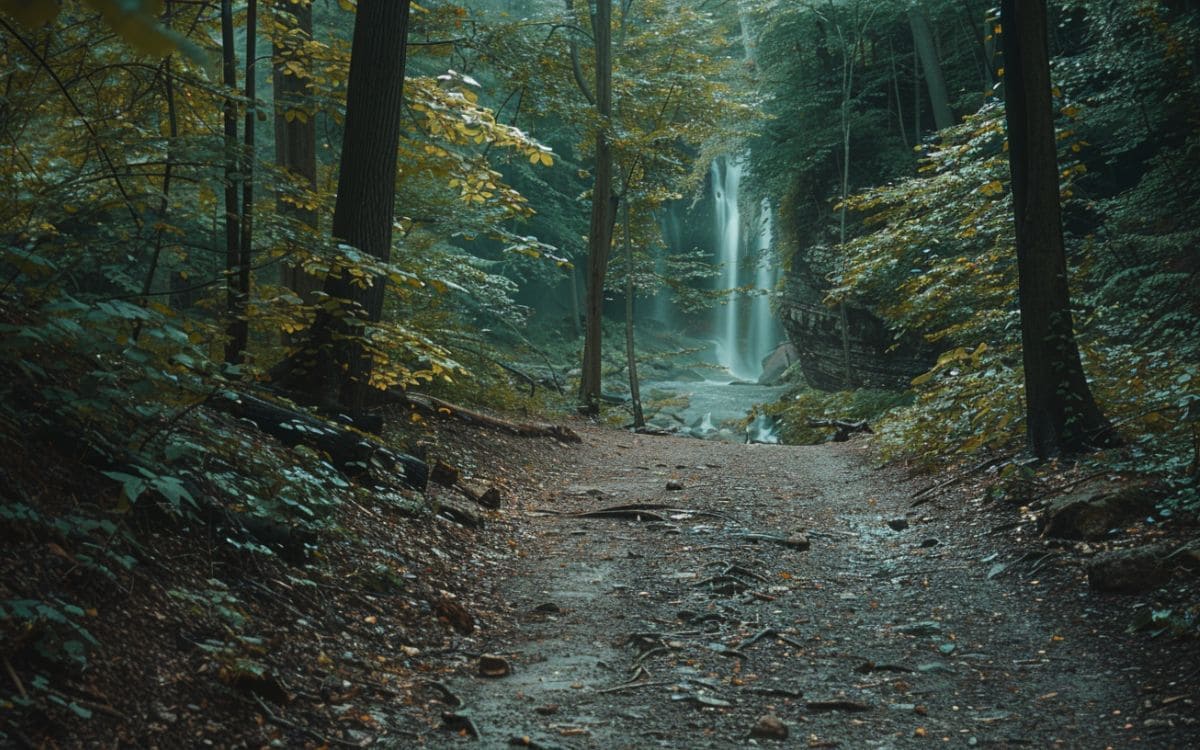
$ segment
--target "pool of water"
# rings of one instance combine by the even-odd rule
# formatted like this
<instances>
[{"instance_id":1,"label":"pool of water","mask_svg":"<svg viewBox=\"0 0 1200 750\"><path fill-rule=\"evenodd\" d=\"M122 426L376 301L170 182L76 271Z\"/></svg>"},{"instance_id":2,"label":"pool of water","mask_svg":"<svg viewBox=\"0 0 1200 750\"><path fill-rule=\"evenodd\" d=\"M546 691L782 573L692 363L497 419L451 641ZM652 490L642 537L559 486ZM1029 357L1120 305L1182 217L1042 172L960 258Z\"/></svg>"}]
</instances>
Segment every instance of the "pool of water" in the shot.
<instances>
[{"instance_id":1,"label":"pool of water","mask_svg":"<svg viewBox=\"0 0 1200 750\"><path fill-rule=\"evenodd\" d=\"M665 406L654 415L647 413L647 420L654 426L701 438L723 440L734 442L748 442L747 430L734 424L746 418L749 411L757 405L776 402L786 390L787 386L765 386L728 380L707 380L703 381L649 381L642 384L641 391L644 404L667 397L686 401L686 406L673 404ZM764 418L751 426L750 437L753 442L773 442L773 426Z\"/></svg>"}]
</instances>

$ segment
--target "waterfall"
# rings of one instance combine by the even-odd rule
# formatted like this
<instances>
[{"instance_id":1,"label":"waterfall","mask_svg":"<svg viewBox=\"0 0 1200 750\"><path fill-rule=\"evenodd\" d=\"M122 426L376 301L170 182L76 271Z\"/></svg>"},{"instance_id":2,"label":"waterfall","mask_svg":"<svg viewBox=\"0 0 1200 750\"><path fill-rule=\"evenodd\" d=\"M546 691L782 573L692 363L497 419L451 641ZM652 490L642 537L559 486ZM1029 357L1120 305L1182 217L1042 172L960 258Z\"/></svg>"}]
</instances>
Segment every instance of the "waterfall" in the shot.
<instances>
[{"instance_id":1,"label":"waterfall","mask_svg":"<svg viewBox=\"0 0 1200 750\"><path fill-rule=\"evenodd\" d=\"M715 226L716 259L723 266L718 288L733 290L753 281L753 288L763 291L748 298L732 290L715 312L714 331L716 337L718 363L739 379L756 380L761 370L761 360L774 349L779 339L779 326L772 313L767 292L774 289L777 271L769 253L772 240L771 207L765 198L755 213L757 221L743 223L739 205L740 183L743 170L740 158L728 156L714 160L711 170ZM752 275L742 268L747 257L754 259L755 269ZM753 238L750 242L742 241L744 237Z\"/></svg>"}]
</instances>

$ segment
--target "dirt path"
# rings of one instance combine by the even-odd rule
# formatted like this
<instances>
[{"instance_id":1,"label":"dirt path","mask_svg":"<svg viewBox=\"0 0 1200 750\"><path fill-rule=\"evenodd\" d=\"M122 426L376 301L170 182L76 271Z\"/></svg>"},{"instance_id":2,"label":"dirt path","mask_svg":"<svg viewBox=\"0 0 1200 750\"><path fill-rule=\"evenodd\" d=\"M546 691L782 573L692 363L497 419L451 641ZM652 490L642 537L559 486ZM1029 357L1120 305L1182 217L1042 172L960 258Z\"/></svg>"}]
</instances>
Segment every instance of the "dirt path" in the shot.
<instances>
[{"instance_id":1,"label":"dirt path","mask_svg":"<svg viewBox=\"0 0 1200 750\"><path fill-rule=\"evenodd\" d=\"M1040 564L996 528L1001 521L957 502L952 510L906 513L913 490L896 471L873 469L868 451L854 443L813 447L750 446L592 430L584 430L584 446L552 448L529 465L531 492L506 545L518 551L487 575L501 574L491 602L498 613L471 647L507 658L512 674L490 679L478 676L477 654L470 651L446 685L464 704L458 732L434 730L420 739L428 746L607 748L730 748L756 743L795 747L923 747L928 745L1011 747L1197 747L1195 649L1187 644L1163 645L1187 656L1137 664L1125 633L1069 567ZM634 503L670 506L637 516L585 518L573 514ZM788 727L788 740L750 739L752 728L768 713ZM1027 559L996 575L996 565Z\"/></svg>"}]
</instances>

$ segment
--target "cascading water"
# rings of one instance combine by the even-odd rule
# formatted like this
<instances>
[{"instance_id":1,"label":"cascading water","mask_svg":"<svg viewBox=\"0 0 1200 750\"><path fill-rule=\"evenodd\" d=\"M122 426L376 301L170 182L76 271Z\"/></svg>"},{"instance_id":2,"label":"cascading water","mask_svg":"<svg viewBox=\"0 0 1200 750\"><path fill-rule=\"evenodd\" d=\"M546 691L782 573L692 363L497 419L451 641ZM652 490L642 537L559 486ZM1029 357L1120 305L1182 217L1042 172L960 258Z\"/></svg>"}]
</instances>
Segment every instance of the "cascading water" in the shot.
<instances>
[{"instance_id":1,"label":"cascading water","mask_svg":"<svg viewBox=\"0 0 1200 750\"><path fill-rule=\"evenodd\" d=\"M718 362L738 379L755 380L761 372L761 361L779 342L780 328L772 312L767 293L774 289L778 271L769 254L772 241L771 206L765 198L758 209L756 220L746 224L752 231L743 231L743 221L739 206L739 193L743 167L737 157L722 157L714 161L711 170L715 223L716 259L723 265L719 288L732 290L751 282L758 293L748 297L736 291L731 291L725 301L716 309L714 331L716 336ZM755 268L752 278L742 268L747 257L753 258ZM742 240L751 235L752 243Z\"/></svg>"}]
</instances>

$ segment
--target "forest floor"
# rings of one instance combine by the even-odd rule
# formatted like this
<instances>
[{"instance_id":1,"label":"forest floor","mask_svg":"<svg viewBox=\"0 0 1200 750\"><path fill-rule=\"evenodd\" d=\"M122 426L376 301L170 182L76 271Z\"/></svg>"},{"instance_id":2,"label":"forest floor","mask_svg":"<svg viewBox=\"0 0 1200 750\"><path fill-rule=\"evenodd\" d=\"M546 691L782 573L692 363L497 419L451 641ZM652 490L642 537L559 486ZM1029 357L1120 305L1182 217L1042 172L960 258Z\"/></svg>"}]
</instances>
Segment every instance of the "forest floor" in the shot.
<instances>
[{"instance_id":1,"label":"forest floor","mask_svg":"<svg viewBox=\"0 0 1200 750\"><path fill-rule=\"evenodd\" d=\"M475 746L720 748L772 743L786 732L786 747L919 747L931 745L1010 747L1200 747L1200 656L1194 642L1127 632L1138 598L1091 594L1076 555L1039 539L1013 507L983 506L957 495L912 510L911 498L921 485L896 467L878 467L869 446L858 442L812 446L739 445L582 428L583 445L534 451L509 444L495 459L498 467L526 466L501 544L521 553L505 555L482 576L492 610L475 649L505 660L485 663L464 653L440 684L451 707L436 705L419 740L431 747ZM633 504L643 510L582 515Z\"/></svg>"},{"instance_id":2,"label":"forest floor","mask_svg":"<svg viewBox=\"0 0 1200 750\"><path fill-rule=\"evenodd\" d=\"M1138 596L1096 595L1088 587L1082 563L1105 544L1061 543L1039 537L1032 514L999 502L982 505L980 488L963 482L914 509L912 496L931 480L880 463L865 441L813 446L748 445L644 435L573 422L582 443L520 437L438 419L424 437L430 456L453 464L474 482L496 485L504 494L504 507L457 518L403 511L385 500L340 505L338 530L324 535L307 561L240 553L200 522L177 526L155 517L133 522L143 563L112 581L87 574L69 537L54 541L15 524L0 535L0 595L13 598L56 597L79 603L97 643L84 670L66 670L22 634L0 639L0 747L466 747L619 748L842 747L1200 747L1200 652L1194 639L1130 631L1137 615L1197 601L1195 578ZM39 495L63 502L63 514L82 503L111 504L114 489L77 470L41 471ZM464 506L457 493L431 484L429 501ZM42 454L45 466L68 466L66 457Z\"/></svg>"}]
</instances>

